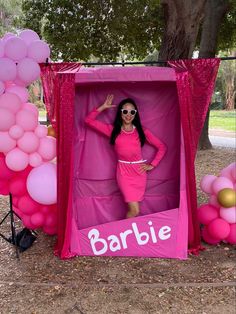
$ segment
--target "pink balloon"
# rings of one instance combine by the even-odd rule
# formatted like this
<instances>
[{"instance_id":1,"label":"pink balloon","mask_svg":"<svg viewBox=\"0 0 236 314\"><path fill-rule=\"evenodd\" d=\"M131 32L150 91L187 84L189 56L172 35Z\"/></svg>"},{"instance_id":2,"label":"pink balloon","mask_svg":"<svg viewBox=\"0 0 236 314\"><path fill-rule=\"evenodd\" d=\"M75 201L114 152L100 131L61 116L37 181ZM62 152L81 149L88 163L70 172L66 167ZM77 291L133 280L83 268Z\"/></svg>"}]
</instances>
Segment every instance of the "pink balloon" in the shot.
<instances>
[{"instance_id":1,"label":"pink balloon","mask_svg":"<svg viewBox=\"0 0 236 314\"><path fill-rule=\"evenodd\" d=\"M26 57L27 51L27 47L25 43L21 38L17 37L12 37L8 39L5 44L5 56L15 61L18 61Z\"/></svg>"},{"instance_id":2,"label":"pink balloon","mask_svg":"<svg viewBox=\"0 0 236 314\"><path fill-rule=\"evenodd\" d=\"M17 36L15 34L11 32L9 32L5 33L5 34L2 39L3 39L4 43L10 38L15 37Z\"/></svg>"},{"instance_id":3,"label":"pink balloon","mask_svg":"<svg viewBox=\"0 0 236 314\"><path fill-rule=\"evenodd\" d=\"M18 204L18 208L25 214L27 215L31 215L39 211L40 206L41 205L36 202L27 194L19 198Z\"/></svg>"},{"instance_id":4,"label":"pink balloon","mask_svg":"<svg viewBox=\"0 0 236 314\"><path fill-rule=\"evenodd\" d=\"M21 110L16 114L16 123L20 126L26 131L32 131L37 127L38 123L37 117L30 111L25 109Z\"/></svg>"},{"instance_id":5,"label":"pink balloon","mask_svg":"<svg viewBox=\"0 0 236 314\"><path fill-rule=\"evenodd\" d=\"M14 81L14 85L21 86L21 87L25 87L29 85L28 83L21 80L16 76L16 79Z\"/></svg>"},{"instance_id":6,"label":"pink balloon","mask_svg":"<svg viewBox=\"0 0 236 314\"><path fill-rule=\"evenodd\" d=\"M23 225L27 228L33 230L37 228L36 226L32 224L31 219L31 217L27 215L23 214L21 218L22 218Z\"/></svg>"},{"instance_id":7,"label":"pink balloon","mask_svg":"<svg viewBox=\"0 0 236 314\"><path fill-rule=\"evenodd\" d=\"M233 184L231 180L225 177L219 177L215 179L215 180L212 184L212 189L215 194L218 194L218 192L225 188L233 188Z\"/></svg>"},{"instance_id":8,"label":"pink balloon","mask_svg":"<svg viewBox=\"0 0 236 314\"><path fill-rule=\"evenodd\" d=\"M9 190L8 181L4 180L0 180L0 195L9 195Z\"/></svg>"},{"instance_id":9,"label":"pink balloon","mask_svg":"<svg viewBox=\"0 0 236 314\"><path fill-rule=\"evenodd\" d=\"M202 237L205 242L209 244L214 245L218 244L221 240L219 239L214 238L210 236L207 230L207 228L205 225L202 230Z\"/></svg>"},{"instance_id":10,"label":"pink balloon","mask_svg":"<svg viewBox=\"0 0 236 314\"><path fill-rule=\"evenodd\" d=\"M0 80L3 81L13 81L16 77L17 70L15 62L8 58L0 58L0 70L1 68L0 75Z\"/></svg>"},{"instance_id":11,"label":"pink balloon","mask_svg":"<svg viewBox=\"0 0 236 314\"><path fill-rule=\"evenodd\" d=\"M221 170L220 175L221 176L225 177L231 180L233 179L231 172L231 170L236 168L236 163L234 162L232 163L223 169Z\"/></svg>"},{"instance_id":12,"label":"pink balloon","mask_svg":"<svg viewBox=\"0 0 236 314\"><path fill-rule=\"evenodd\" d=\"M57 214L54 212L50 212L46 217L45 223L44 226L51 228L56 227L57 223Z\"/></svg>"},{"instance_id":13,"label":"pink balloon","mask_svg":"<svg viewBox=\"0 0 236 314\"><path fill-rule=\"evenodd\" d=\"M215 220L211 221L207 227L207 230L210 236L210 237L223 240L224 239L229 235L230 229L229 223L224 220L220 218L216 218Z\"/></svg>"},{"instance_id":14,"label":"pink balloon","mask_svg":"<svg viewBox=\"0 0 236 314\"><path fill-rule=\"evenodd\" d=\"M33 41L38 40L40 39L37 33L29 29L25 29L27 30L23 30L19 35L20 38L23 39L26 44L27 45L28 45L33 42Z\"/></svg>"},{"instance_id":15,"label":"pink balloon","mask_svg":"<svg viewBox=\"0 0 236 314\"><path fill-rule=\"evenodd\" d=\"M234 165L231 170L230 172L231 174L231 176L235 182L236 180L236 163L234 163Z\"/></svg>"},{"instance_id":16,"label":"pink balloon","mask_svg":"<svg viewBox=\"0 0 236 314\"><path fill-rule=\"evenodd\" d=\"M20 149L26 153L33 153L38 149L39 145L39 140L37 136L36 136L34 132L25 132L23 136L17 141L17 144Z\"/></svg>"},{"instance_id":17,"label":"pink balloon","mask_svg":"<svg viewBox=\"0 0 236 314\"><path fill-rule=\"evenodd\" d=\"M37 63L46 62L46 60L50 55L50 49L48 45L48 44L43 41L39 40L32 42L28 47L28 57L31 58L37 62Z\"/></svg>"},{"instance_id":18,"label":"pink balloon","mask_svg":"<svg viewBox=\"0 0 236 314\"><path fill-rule=\"evenodd\" d=\"M216 207L213 206L208 204L203 204L205 205L200 206L197 211L198 219L200 223L206 225L210 223L213 220L219 217L218 211Z\"/></svg>"},{"instance_id":19,"label":"pink balloon","mask_svg":"<svg viewBox=\"0 0 236 314\"><path fill-rule=\"evenodd\" d=\"M231 244L236 244L236 224L234 223L235 224L231 224L230 227L230 232L228 236L225 240L226 241Z\"/></svg>"},{"instance_id":20,"label":"pink balloon","mask_svg":"<svg viewBox=\"0 0 236 314\"><path fill-rule=\"evenodd\" d=\"M49 235L53 235L57 234L57 228L56 227L52 228L47 227L43 227L43 231L47 234Z\"/></svg>"},{"instance_id":21,"label":"pink balloon","mask_svg":"<svg viewBox=\"0 0 236 314\"><path fill-rule=\"evenodd\" d=\"M38 150L38 152L44 160L48 161L54 159L56 156L56 140L55 138L50 136L46 136L46 137L40 139L40 144Z\"/></svg>"},{"instance_id":22,"label":"pink balloon","mask_svg":"<svg viewBox=\"0 0 236 314\"><path fill-rule=\"evenodd\" d=\"M17 95L23 103L27 102L29 97L29 93L27 89L25 87L19 86L12 86L8 88L7 88L6 92L7 92Z\"/></svg>"},{"instance_id":23,"label":"pink balloon","mask_svg":"<svg viewBox=\"0 0 236 314\"><path fill-rule=\"evenodd\" d=\"M12 138L17 140L18 139L22 137L24 133L24 131L22 127L18 125L14 125L10 128L9 133L9 134Z\"/></svg>"},{"instance_id":24,"label":"pink balloon","mask_svg":"<svg viewBox=\"0 0 236 314\"><path fill-rule=\"evenodd\" d=\"M0 131L8 131L15 123L15 115L9 110L5 108L1 108L0 106Z\"/></svg>"},{"instance_id":25,"label":"pink balloon","mask_svg":"<svg viewBox=\"0 0 236 314\"><path fill-rule=\"evenodd\" d=\"M8 132L0 132L0 152L7 153L13 149L16 145L16 141L9 136Z\"/></svg>"},{"instance_id":26,"label":"pink balloon","mask_svg":"<svg viewBox=\"0 0 236 314\"><path fill-rule=\"evenodd\" d=\"M31 222L34 226L35 225L36 228L42 227L44 224L45 218L43 214L40 212L36 212L38 213L34 213L31 217Z\"/></svg>"},{"instance_id":27,"label":"pink balloon","mask_svg":"<svg viewBox=\"0 0 236 314\"><path fill-rule=\"evenodd\" d=\"M0 95L2 95L4 93L5 89L5 85L1 80L0 83Z\"/></svg>"},{"instance_id":28,"label":"pink balloon","mask_svg":"<svg viewBox=\"0 0 236 314\"><path fill-rule=\"evenodd\" d=\"M4 55L4 50L5 44L3 40L0 40L0 57L1 59Z\"/></svg>"},{"instance_id":29,"label":"pink balloon","mask_svg":"<svg viewBox=\"0 0 236 314\"><path fill-rule=\"evenodd\" d=\"M36 152L35 152L29 155L29 163L32 167L36 167L40 166L43 162L42 157Z\"/></svg>"},{"instance_id":30,"label":"pink balloon","mask_svg":"<svg viewBox=\"0 0 236 314\"><path fill-rule=\"evenodd\" d=\"M211 195L209 199L209 204L210 204L218 208L218 209L222 206L218 203L217 196L215 195Z\"/></svg>"},{"instance_id":31,"label":"pink balloon","mask_svg":"<svg viewBox=\"0 0 236 314\"><path fill-rule=\"evenodd\" d=\"M221 207L220 210L220 217L224 219L226 221L231 224L236 223L236 207L232 207L228 208Z\"/></svg>"},{"instance_id":32,"label":"pink balloon","mask_svg":"<svg viewBox=\"0 0 236 314\"><path fill-rule=\"evenodd\" d=\"M26 184L26 179L24 177L20 176L16 176L10 180L9 183L9 191L15 196L22 196L27 193Z\"/></svg>"},{"instance_id":33,"label":"pink balloon","mask_svg":"<svg viewBox=\"0 0 236 314\"><path fill-rule=\"evenodd\" d=\"M11 170L18 171L24 170L28 165L28 154L27 154L19 149L20 148L16 148L7 153L6 158L6 163L7 165Z\"/></svg>"},{"instance_id":34,"label":"pink balloon","mask_svg":"<svg viewBox=\"0 0 236 314\"><path fill-rule=\"evenodd\" d=\"M17 76L20 80L29 84L38 79L40 75L40 68L38 64L33 60L29 58L25 58L21 60L20 60L18 64L17 65Z\"/></svg>"},{"instance_id":35,"label":"pink balloon","mask_svg":"<svg viewBox=\"0 0 236 314\"><path fill-rule=\"evenodd\" d=\"M16 95L11 93L6 92L0 96L0 108L4 108L10 110L11 112L16 113L21 107L21 102L20 98Z\"/></svg>"},{"instance_id":36,"label":"pink balloon","mask_svg":"<svg viewBox=\"0 0 236 314\"><path fill-rule=\"evenodd\" d=\"M212 192L212 184L217 177L213 175L207 175L205 176L201 179L200 186L203 192L208 193L206 194L211 194Z\"/></svg>"},{"instance_id":37,"label":"pink balloon","mask_svg":"<svg viewBox=\"0 0 236 314\"><path fill-rule=\"evenodd\" d=\"M38 116L39 112L38 114L38 109L34 104L30 103L24 103L22 107L22 109L25 109L32 112L33 113L34 113L37 118L38 121Z\"/></svg>"},{"instance_id":38,"label":"pink balloon","mask_svg":"<svg viewBox=\"0 0 236 314\"><path fill-rule=\"evenodd\" d=\"M14 195L12 195L12 202L13 206L17 207L19 199L20 198Z\"/></svg>"},{"instance_id":39,"label":"pink balloon","mask_svg":"<svg viewBox=\"0 0 236 314\"><path fill-rule=\"evenodd\" d=\"M42 125L39 124L36 128L35 130L35 134L40 138L46 137L47 135L47 133L48 131L46 126Z\"/></svg>"},{"instance_id":40,"label":"pink balloon","mask_svg":"<svg viewBox=\"0 0 236 314\"><path fill-rule=\"evenodd\" d=\"M33 199L39 203L44 205L48 205L56 203L57 199L57 182L56 169L56 165L52 163L43 163L42 165L33 169L30 173L27 179L27 188L28 192L32 198Z\"/></svg>"},{"instance_id":41,"label":"pink balloon","mask_svg":"<svg viewBox=\"0 0 236 314\"><path fill-rule=\"evenodd\" d=\"M7 180L11 179L14 175L15 173L7 167L5 160L5 156L1 153L0 154L0 180Z\"/></svg>"},{"instance_id":42,"label":"pink balloon","mask_svg":"<svg viewBox=\"0 0 236 314\"><path fill-rule=\"evenodd\" d=\"M5 89L9 88L10 87L15 86L15 84L11 81L6 81L5 84Z\"/></svg>"}]
</instances>

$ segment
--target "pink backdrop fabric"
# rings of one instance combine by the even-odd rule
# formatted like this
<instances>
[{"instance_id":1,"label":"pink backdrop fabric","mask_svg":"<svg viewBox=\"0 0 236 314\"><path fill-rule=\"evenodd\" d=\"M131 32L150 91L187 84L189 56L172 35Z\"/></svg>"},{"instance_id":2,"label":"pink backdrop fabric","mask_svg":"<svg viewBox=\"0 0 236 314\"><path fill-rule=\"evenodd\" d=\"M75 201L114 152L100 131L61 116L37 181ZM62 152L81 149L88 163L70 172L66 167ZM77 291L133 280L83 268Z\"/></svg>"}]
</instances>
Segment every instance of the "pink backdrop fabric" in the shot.
<instances>
[{"instance_id":1,"label":"pink backdrop fabric","mask_svg":"<svg viewBox=\"0 0 236 314\"><path fill-rule=\"evenodd\" d=\"M196 145L212 92L219 63L219 59L206 59L204 60L183 60L170 62L176 70L153 67L136 67L99 69L99 76L88 81L89 75L87 70L72 75L69 71L61 73L58 78L61 85L60 95L57 99L57 128L61 130L58 143L58 155L60 162L58 169L58 175L62 182L58 182L58 193L59 197L58 208L59 217L57 251L60 258L67 258L81 253L81 246L76 253L73 248L73 240L82 235L83 230L97 226L98 221L107 231L117 222L105 223L114 219L123 219L125 211L120 194L114 180L114 168L115 156L106 139L83 126L83 118L92 107L100 104L111 90L115 92L117 101L123 97L133 97L140 105L143 123L159 136L168 147L168 153L156 170L150 173L146 198L142 205L142 216L134 219L144 220L153 215L161 215L170 213L178 207L178 220L174 225L173 233L175 228L177 243L181 243L183 247L189 234L189 248L197 251L200 247L199 225L196 219L196 190L194 172L194 159L196 151ZM120 204L119 208L111 208L111 212L99 204L101 200L105 204ZM153 153L150 147L146 146L143 153L150 159ZM112 119L113 112L100 118L109 123ZM185 147L184 155L186 162L181 159L181 168L179 156L184 153L180 147ZM183 128L183 140L180 141L180 120ZM74 91L73 86L76 80L76 100L74 109ZM178 223L185 221L188 216L189 223L178 227ZM182 187L187 179L187 195ZM128 224L127 220L120 220L119 226ZM102 151L102 158L98 157L97 153ZM82 218L89 215L89 222ZM86 157L90 159L90 167L86 161ZM176 176L182 177L180 184ZM158 105L160 101L163 105L164 109ZM93 136L93 142L87 140ZM171 253L173 258L179 256ZM174 82L177 79L177 90ZM47 94L53 91L47 89ZM85 209L89 208L91 215ZM184 253L179 257L184 259ZM162 256L157 252L155 256ZM178 132L173 132L174 127ZM95 185L90 183L95 180ZM181 233L179 227L183 227ZM146 96L150 94L150 99ZM143 93L139 92L141 88ZM154 113L149 115L150 111Z\"/></svg>"}]
</instances>

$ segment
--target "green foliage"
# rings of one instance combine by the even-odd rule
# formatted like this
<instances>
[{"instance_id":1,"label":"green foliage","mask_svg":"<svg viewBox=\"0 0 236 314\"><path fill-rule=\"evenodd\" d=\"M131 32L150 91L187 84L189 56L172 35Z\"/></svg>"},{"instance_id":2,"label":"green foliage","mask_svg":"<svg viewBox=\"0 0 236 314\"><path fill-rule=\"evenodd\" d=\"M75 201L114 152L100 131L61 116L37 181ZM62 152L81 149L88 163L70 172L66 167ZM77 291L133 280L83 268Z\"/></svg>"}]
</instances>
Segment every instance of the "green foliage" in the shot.
<instances>
[{"instance_id":1,"label":"green foliage","mask_svg":"<svg viewBox=\"0 0 236 314\"><path fill-rule=\"evenodd\" d=\"M88 60L94 57L101 61L106 61L115 60L118 58L141 59L159 47L160 43L161 15L160 3L156 0L125 0L121 1L107 0L73 0L69 1L51 0L25 0L22 7L25 14L25 25L39 33L50 43L52 50L54 59L61 59L69 61Z\"/></svg>"},{"instance_id":2,"label":"green foliage","mask_svg":"<svg viewBox=\"0 0 236 314\"><path fill-rule=\"evenodd\" d=\"M15 32L17 28L19 28L21 24L22 10L21 11L22 0L0 0L0 18L1 16L0 23L0 37L1 37L7 32Z\"/></svg>"}]
</instances>

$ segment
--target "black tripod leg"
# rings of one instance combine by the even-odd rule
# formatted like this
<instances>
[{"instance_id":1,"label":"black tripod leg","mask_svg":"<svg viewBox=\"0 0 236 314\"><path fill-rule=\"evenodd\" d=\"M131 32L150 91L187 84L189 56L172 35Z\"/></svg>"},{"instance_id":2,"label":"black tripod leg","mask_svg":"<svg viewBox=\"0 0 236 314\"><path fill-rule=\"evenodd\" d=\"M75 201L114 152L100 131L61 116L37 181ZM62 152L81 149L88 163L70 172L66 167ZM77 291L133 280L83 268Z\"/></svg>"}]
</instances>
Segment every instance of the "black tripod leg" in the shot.
<instances>
[{"instance_id":1,"label":"black tripod leg","mask_svg":"<svg viewBox=\"0 0 236 314\"><path fill-rule=\"evenodd\" d=\"M19 252L17 243L16 238L16 230L15 226L14 213L12 203L12 196L10 193L10 213L11 227L12 239L14 246L15 244L16 252L16 256L19 260Z\"/></svg>"}]
</instances>

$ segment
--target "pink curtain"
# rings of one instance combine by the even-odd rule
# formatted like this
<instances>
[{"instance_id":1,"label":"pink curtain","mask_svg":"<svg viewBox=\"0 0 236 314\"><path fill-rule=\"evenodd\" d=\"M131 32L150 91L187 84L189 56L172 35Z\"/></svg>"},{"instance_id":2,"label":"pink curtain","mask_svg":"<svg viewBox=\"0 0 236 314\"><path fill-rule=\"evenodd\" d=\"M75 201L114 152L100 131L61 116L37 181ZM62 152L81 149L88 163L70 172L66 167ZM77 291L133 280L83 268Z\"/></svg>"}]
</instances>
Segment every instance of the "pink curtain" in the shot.
<instances>
[{"instance_id":1,"label":"pink curtain","mask_svg":"<svg viewBox=\"0 0 236 314\"><path fill-rule=\"evenodd\" d=\"M197 199L195 175L194 161L196 155L198 142L208 109L211 97L213 92L215 80L220 62L220 59L195 59L193 60L183 60L169 61L169 64L175 69L176 75L176 80L179 100L185 147L186 161L187 190L189 215L188 214L189 224L188 231L189 229L189 251L196 254L200 248L200 234L199 225L196 214L197 204Z\"/></svg>"},{"instance_id":2,"label":"pink curtain","mask_svg":"<svg viewBox=\"0 0 236 314\"><path fill-rule=\"evenodd\" d=\"M73 136L74 132L73 128L74 120L74 108L75 86L75 74L79 69L81 65L78 63L59 63L57 64L41 64L41 76L43 84L46 107L50 121L57 131L57 189L58 195L57 199L58 211L58 227L57 242L55 250L55 253L62 257L69 257L67 254L69 247L67 242L70 238L68 233L71 230L70 225L70 205L72 188L71 184L72 180L72 175L71 168L73 164L71 151L72 151Z\"/></svg>"}]
</instances>

